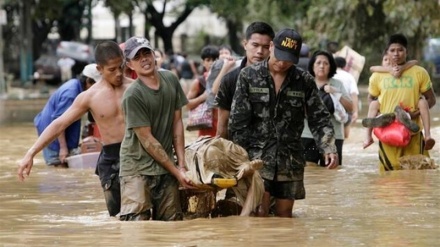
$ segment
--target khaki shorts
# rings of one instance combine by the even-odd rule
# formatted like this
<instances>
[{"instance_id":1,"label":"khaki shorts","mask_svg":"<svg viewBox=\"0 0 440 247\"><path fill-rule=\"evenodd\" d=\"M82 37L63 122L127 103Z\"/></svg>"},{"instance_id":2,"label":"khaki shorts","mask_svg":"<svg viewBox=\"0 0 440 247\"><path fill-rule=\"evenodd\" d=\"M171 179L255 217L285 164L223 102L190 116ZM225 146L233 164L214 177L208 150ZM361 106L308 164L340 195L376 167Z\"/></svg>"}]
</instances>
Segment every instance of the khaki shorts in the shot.
<instances>
[{"instance_id":1,"label":"khaki shorts","mask_svg":"<svg viewBox=\"0 0 440 247\"><path fill-rule=\"evenodd\" d=\"M150 220L148 219L167 221L178 220L182 220L183 216L181 208L180 195L178 188L179 183L175 177L170 174L163 174L165 175L149 176L144 175L130 176L125 176L120 178L121 190L121 210L120 219L123 220Z\"/></svg>"}]
</instances>

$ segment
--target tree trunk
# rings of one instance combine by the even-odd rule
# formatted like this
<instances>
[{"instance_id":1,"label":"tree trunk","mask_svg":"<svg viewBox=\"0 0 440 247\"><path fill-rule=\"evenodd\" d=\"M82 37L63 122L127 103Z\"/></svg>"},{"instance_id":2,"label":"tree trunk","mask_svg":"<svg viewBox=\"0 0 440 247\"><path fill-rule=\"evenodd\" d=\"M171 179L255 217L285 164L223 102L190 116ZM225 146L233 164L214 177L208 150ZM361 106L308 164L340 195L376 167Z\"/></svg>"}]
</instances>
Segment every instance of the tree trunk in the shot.
<instances>
[{"instance_id":1,"label":"tree trunk","mask_svg":"<svg viewBox=\"0 0 440 247\"><path fill-rule=\"evenodd\" d=\"M226 21L226 25L228 29L228 35L229 43L233 51L237 53L238 54L244 54L244 50L241 44L241 41L239 37L238 38L238 33L241 32L243 26L241 22L239 23L227 19Z\"/></svg>"},{"instance_id":2,"label":"tree trunk","mask_svg":"<svg viewBox=\"0 0 440 247\"><path fill-rule=\"evenodd\" d=\"M91 0L87 1L87 35L87 36L86 40L85 40L87 44L90 44L93 38L92 31L92 1Z\"/></svg>"},{"instance_id":3,"label":"tree trunk","mask_svg":"<svg viewBox=\"0 0 440 247\"><path fill-rule=\"evenodd\" d=\"M149 40L150 40L150 36L149 34L151 26L150 21L148 18L146 13L144 13L145 22L144 27L144 37Z\"/></svg>"},{"instance_id":4,"label":"tree trunk","mask_svg":"<svg viewBox=\"0 0 440 247\"><path fill-rule=\"evenodd\" d=\"M115 31L115 38L117 43L121 43L121 28L119 18L119 14L114 14Z\"/></svg>"},{"instance_id":5,"label":"tree trunk","mask_svg":"<svg viewBox=\"0 0 440 247\"><path fill-rule=\"evenodd\" d=\"M134 36L133 18L133 12L129 12L131 13L128 13L129 23L129 28L128 32L129 36L130 37Z\"/></svg>"},{"instance_id":6,"label":"tree trunk","mask_svg":"<svg viewBox=\"0 0 440 247\"><path fill-rule=\"evenodd\" d=\"M174 31L172 31L168 28L165 29L160 32L158 32L163 42L164 46L164 51L167 52L174 52L173 47L172 40Z\"/></svg>"},{"instance_id":7,"label":"tree trunk","mask_svg":"<svg viewBox=\"0 0 440 247\"><path fill-rule=\"evenodd\" d=\"M33 21L32 23L33 37L32 43L33 49L33 54L34 60L39 59L37 58L41 55L43 44L46 40L51 28L51 26L46 23L42 22L36 23L38 22ZM55 52L50 49L54 47L47 47L47 51L48 53Z\"/></svg>"},{"instance_id":8,"label":"tree trunk","mask_svg":"<svg viewBox=\"0 0 440 247\"><path fill-rule=\"evenodd\" d=\"M72 41L72 40L76 41L80 40L80 28L82 24L82 20L85 7L84 3L81 1L70 1L63 5L62 14L59 18L58 23L59 21L59 31L61 40Z\"/></svg>"}]
</instances>

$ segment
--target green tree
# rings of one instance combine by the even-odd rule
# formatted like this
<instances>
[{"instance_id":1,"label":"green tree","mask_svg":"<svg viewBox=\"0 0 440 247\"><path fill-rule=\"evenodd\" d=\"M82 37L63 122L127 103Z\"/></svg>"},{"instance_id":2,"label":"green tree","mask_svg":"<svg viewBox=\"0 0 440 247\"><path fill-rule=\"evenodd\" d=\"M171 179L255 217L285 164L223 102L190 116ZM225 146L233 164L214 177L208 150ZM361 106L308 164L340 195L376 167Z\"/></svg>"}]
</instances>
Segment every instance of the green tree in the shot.
<instances>
[{"instance_id":1,"label":"green tree","mask_svg":"<svg viewBox=\"0 0 440 247\"><path fill-rule=\"evenodd\" d=\"M132 1L110 0L105 0L105 6L109 7L110 10L113 14L115 22L115 34L117 41L120 37L120 29L119 20L118 20L121 14L126 14L129 18L129 36L133 36L133 22L132 17L135 5L137 4L137 1Z\"/></svg>"},{"instance_id":2,"label":"green tree","mask_svg":"<svg viewBox=\"0 0 440 247\"><path fill-rule=\"evenodd\" d=\"M243 32L246 25L255 21L264 21L271 25L275 31L283 27L292 26L301 31L301 22L309 5L310 5L309 1L295 0L249 0L221 1L211 0L204 3L209 7L211 11L217 14L220 18L224 20L228 29L228 41L234 51L240 53L244 52L240 42L245 38Z\"/></svg>"},{"instance_id":3,"label":"green tree","mask_svg":"<svg viewBox=\"0 0 440 247\"><path fill-rule=\"evenodd\" d=\"M224 20L226 24L228 31L228 42L232 49L239 54L243 54L243 49L241 45L242 36L243 30L243 22L245 15L246 11L241 6L247 7L250 1L250 0L223 1L209 0L204 3L210 10L218 15L220 19Z\"/></svg>"},{"instance_id":4,"label":"green tree","mask_svg":"<svg viewBox=\"0 0 440 247\"><path fill-rule=\"evenodd\" d=\"M192 12L195 8L204 2L203 0L196 0L176 1L162 0L159 8L156 8L152 0L139 0L138 5L145 17L145 23L150 24L146 26L146 37L150 25L155 28L157 35L162 39L164 46L164 51L173 51L173 47L172 42L173 35L178 26L183 23ZM164 21L165 14L169 14L174 17L174 21L170 25L166 26Z\"/></svg>"}]
</instances>

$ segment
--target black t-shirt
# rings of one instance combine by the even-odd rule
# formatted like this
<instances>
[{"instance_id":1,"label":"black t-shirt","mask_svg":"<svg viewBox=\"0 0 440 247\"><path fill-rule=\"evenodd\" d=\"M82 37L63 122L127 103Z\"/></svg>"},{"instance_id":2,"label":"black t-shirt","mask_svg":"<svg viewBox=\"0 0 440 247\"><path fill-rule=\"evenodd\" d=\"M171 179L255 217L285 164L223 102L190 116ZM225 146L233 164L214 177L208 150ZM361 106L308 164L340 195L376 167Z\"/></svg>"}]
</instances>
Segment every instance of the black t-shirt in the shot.
<instances>
[{"instance_id":1,"label":"black t-shirt","mask_svg":"<svg viewBox=\"0 0 440 247\"><path fill-rule=\"evenodd\" d=\"M215 106L219 107L219 108L231 111L231 109L233 98L235 91L238 78L241 70L245 67L247 62L247 58L244 58L241 63L240 66L234 69L222 77L218 92L215 99Z\"/></svg>"}]
</instances>

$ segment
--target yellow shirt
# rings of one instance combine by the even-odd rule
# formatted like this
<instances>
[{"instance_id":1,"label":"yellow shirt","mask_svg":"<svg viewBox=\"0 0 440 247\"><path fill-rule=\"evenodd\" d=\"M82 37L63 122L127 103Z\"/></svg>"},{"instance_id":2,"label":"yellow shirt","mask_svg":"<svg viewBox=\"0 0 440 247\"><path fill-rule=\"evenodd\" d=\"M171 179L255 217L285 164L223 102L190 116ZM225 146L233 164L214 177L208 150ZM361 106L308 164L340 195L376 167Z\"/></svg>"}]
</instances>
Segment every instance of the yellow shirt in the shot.
<instances>
[{"instance_id":1,"label":"yellow shirt","mask_svg":"<svg viewBox=\"0 0 440 247\"><path fill-rule=\"evenodd\" d=\"M431 81L429 75L425 69L419 66L414 66L404 71L400 78L395 78L389 73L378 73L376 72L371 75L369 82L369 92L373 97L377 97L380 104L380 113L387 113L394 112L395 106L400 105L404 108L413 111L417 110L417 105L421 94L431 89Z\"/></svg>"}]
</instances>

